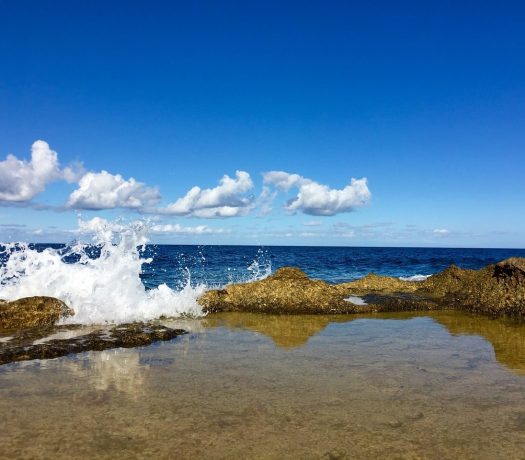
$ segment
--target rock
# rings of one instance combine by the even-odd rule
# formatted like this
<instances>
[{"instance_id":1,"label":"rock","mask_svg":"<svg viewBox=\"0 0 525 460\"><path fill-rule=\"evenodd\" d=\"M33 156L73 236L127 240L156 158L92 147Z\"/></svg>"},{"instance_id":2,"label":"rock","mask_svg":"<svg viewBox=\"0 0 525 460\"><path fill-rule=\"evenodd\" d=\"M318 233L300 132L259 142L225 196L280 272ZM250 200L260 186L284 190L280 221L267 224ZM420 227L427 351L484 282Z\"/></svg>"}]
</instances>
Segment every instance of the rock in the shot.
<instances>
[{"instance_id":1,"label":"rock","mask_svg":"<svg viewBox=\"0 0 525 460\"><path fill-rule=\"evenodd\" d=\"M199 298L199 303L207 312L230 311L242 311L272 313L292 313L296 314L319 313L347 313L359 311L359 307L344 300L346 295L338 288L323 281L309 279L305 273L296 268L286 267L279 269L272 275L262 280L241 284L232 284L220 290L209 290Z\"/></svg>"},{"instance_id":2,"label":"rock","mask_svg":"<svg viewBox=\"0 0 525 460\"><path fill-rule=\"evenodd\" d=\"M120 347L127 348L150 345L155 342L170 340L187 332L180 329L173 329L160 324L140 322L136 323L122 324L109 327L101 327L94 331L90 328L83 328L77 325L52 327L22 330L18 331L8 340L0 342L0 365L10 362L37 359L47 359L93 350L99 351Z\"/></svg>"},{"instance_id":3,"label":"rock","mask_svg":"<svg viewBox=\"0 0 525 460\"><path fill-rule=\"evenodd\" d=\"M450 267L441 273L431 277L421 284L420 293L439 298L443 306L449 305L453 308L496 315L505 314L515 316L525 316L525 258L510 258L496 264L491 265L479 270L466 270L455 267Z\"/></svg>"},{"instance_id":4,"label":"rock","mask_svg":"<svg viewBox=\"0 0 525 460\"><path fill-rule=\"evenodd\" d=\"M24 298L12 301L0 301L0 329L12 329L27 328L51 325L55 323L61 318L73 315L74 311L68 307L65 303L58 299L50 297L37 296Z\"/></svg>"},{"instance_id":5,"label":"rock","mask_svg":"<svg viewBox=\"0 0 525 460\"><path fill-rule=\"evenodd\" d=\"M370 294L371 293L415 292L418 287L418 282L410 282L401 280L397 278L386 276L382 276L371 273L353 282L340 284L339 287L353 292Z\"/></svg>"},{"instance_id":6,"label":"rock","mask_svg":"<svg viewBox=\"0 0 525 460\"><path fill-rule=\"evenodd\" d=\"M408 311L423 310L457 309L494 315L502 315L525 316L525 258L511 258L479 270L466 270L453 265L421 282L400 280L395 278L370 274L356 281L334 285L322 281L309 279L306 274L297 268L285 267L278 270L271 276L263 280L242 284L232 284L221 290L212 290L203 294L199 300L205 311L213 312L222 311L242 311L287 314L310 313L351 313ZM350 296L362 296L367 305L356 305L346 300Z\"/></svg>"}]
</instances>

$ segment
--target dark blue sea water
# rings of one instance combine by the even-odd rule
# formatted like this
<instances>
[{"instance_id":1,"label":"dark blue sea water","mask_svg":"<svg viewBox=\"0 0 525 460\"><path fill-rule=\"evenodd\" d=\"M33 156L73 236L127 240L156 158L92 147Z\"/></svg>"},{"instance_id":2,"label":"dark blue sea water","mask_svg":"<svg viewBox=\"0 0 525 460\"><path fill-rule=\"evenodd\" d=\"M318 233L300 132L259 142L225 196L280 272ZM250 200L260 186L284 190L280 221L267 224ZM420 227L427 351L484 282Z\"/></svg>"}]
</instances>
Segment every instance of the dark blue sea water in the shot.
<instances>
[{"instance_id":1,"label":"dark blue sea water","mask_svg":"<svg viewBox=\"0 0 525 460\"><path fill-rule=\"evenodd\" d=\"M228 283L247 281L261 276L284 266L295 266L305 271L310 277L336 283L354 280L371 272L398 277L409 277L417 275L431 275L444 269L453 263L463 268L477 269L512 256L525 257L525 249L392 248L362 247L297 247L213 246L169 245L147 245L144 251L144 257L150 257L153 262L143 265L142 281L148 289L164 283L173 288L178 288L190 279L193 285L202 283L211 286L220 286ZM60 248L61 245L39 244L34 246L40 251L47 247ZM98 256L96 248L91 251L94 258ZM68 258L69 262L77 262L76 258Z\"/></svg>"},{"instance_id":2,"label":"dark blue sea water","mask_svg":"<svg viewBox=\"0 0 525 460\"><path fill-rule=\"evenodd\" d=\"M455 264L463 268L476 269L512 256L525 257L525 249L457 249L435 248L376 248L354 247L267 247L241 246L190 246L161 245L147 247L146 253L153 257L153 263L144 266L143 281L149 288L164 282L173 287L184 280L190 274L192 283L204 283L208 285L223 285L229 282L245 281L270 269L273 271L281 266L293 266L301 268L311 277L337 283L353 280L372 272L383 275L407 277L417 275L429 275L441 271L451 264Z\"/></svg>"}]
</instances>

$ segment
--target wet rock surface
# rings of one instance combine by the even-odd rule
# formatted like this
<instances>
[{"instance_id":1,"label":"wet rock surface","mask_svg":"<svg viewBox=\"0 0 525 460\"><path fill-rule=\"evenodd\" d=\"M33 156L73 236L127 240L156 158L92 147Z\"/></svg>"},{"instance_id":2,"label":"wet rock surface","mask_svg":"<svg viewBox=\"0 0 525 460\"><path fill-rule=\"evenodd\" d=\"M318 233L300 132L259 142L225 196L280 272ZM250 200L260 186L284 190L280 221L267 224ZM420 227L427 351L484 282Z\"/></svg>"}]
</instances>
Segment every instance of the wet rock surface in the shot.
<instances>
[{"instance_id":1,"label":"wet rock surface","mask_svg":"<svg viewBox=\"0 0 525 460\"><path fill-rule=\"evenodd\" d=\"M38 359L48 359L92 350L99 351L115 348L126 348L146 346L158 341L167 341L187 332L183 330L166 327L160 324L141 322L94 328L88 328L76 325L68 326L52 326L12 331L1 331L0 342L0 365L11 362Z\"/></svg>"},{"instance_id":2,"label":"wet rock surface","mask_svg":"<svg viewBox=\"0 0 525 460\"><path fill-rule=\"evenodd\" d=\"M33 297L27 297L12 301L8 301L0 300L0 329L9 329L39 327L53 325L61 318L73 315L74 311L68 307L65 303L58 299L50 297L38 296Z\"/></svg>"},{"instance_id":3,"label":"wet rock surface","mask_svg":"<svg viewBox=\"0 0 525 460\"><path fill-rule=\"evenodd\" d=\"M525 316L525 258L511 258L478 270L466 270L453 265L423 281L403 281L399 279L371 274L353 282L331 285L322 281L309 279L306 274L297 268L285 267L278 270L271 276L263 280L249 283L228 285L225 289L208 291L199 298L199 302L208 312L237 311L294 314L317 313L315 314L385 312L454 309L497 315ZM351 296L360 296L364 301L365 305L358 305L347 300Z\"/></svg>"}]
</instances>

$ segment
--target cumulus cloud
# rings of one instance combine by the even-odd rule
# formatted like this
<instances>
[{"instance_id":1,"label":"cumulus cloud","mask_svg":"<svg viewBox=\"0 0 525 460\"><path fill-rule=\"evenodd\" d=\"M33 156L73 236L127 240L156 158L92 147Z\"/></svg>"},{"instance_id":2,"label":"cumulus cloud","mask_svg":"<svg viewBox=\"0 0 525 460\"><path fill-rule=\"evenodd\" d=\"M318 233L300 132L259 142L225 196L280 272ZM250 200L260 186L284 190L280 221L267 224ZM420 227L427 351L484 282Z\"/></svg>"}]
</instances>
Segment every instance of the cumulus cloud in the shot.
<instances>
[{"instance_id":1,"label":"cumulus cloud","mask_svg":"<svg viewBox=\"0 0 525 460\"><path fill-rule=\"evenodd\" d=\"M114 175L104 170L98 173L90 172L83 175L79 181L79 186L76 190L72 192L67 202L66 206L71 208L78 209L97 210L119 208L126 208L139 210L146 207L155 205L160 199L160 194L157 188L153 187L148 187L143 183L139 182L132 178L126 180L119 174Z\"/></svg>"},{"instance_id":2,"label":"cumulus cloud","mask_svg":"<svg viewBox=\"0 0 525 460\"><path fill-rule=\"evenodd\" d=\"M293 213L300 211L306 214L316 216L332 216L340 213L349 212L368 203L371 197L366 178L356 179L352 178L351 183L342 189L332 189L327 186L295 174L291 174L281 171L271 171L263 174L263 179L265 184L270 184L282 191L287 191L294 187L298 189L297 195L286 203L285 209Z\"/></svg>"},{"instance_id":3,"label":"cumulus cloud","mask_svg":"<svg viewBox=\"0 0 525 460\"><path fill-rule=\"evenodd\" d=\"M63 169L61 168L58 160L58 156L56 151L51 150L47 142L39 140L32 144L31 151L31 161L22 160L13 155L8 155L6 159L0 162L0 201L20 203L29 201L37 195L45 190L46 185L54 181L63 180L70 182L75 181L82 170L81 165L69 166Z\"/></svg>"},{"instance_id":4,"label":"cumulus cloud","mask_svg":"<svg viewBox=\"0 0 525 460\"><path fill-rule=\"evenodd\" d=\"M281 191L285 192L289 190L293 187L298 186L305 182L309 182L310 181L297 174L292 174L282 171L270 171L263 174L263 180L265 184L271 184Z\"/></svg>"},{"instance_id":5,"label":"cumulus cloud","mask_svg":"<svg viewBox=\"0 0 525 460\"><path fill-rule=\"evenodd\" d=\"M253 189L253 183L249 173L242 171L236 171L234 179L225 174L221 179L218 186L214 188L205 189L195 186L188 191L185 196L170 204L165 208L160 211L166 214L185 216L191 216L204 218L233 217L245 215L253 207L254 201L253 197L246 194Z\"/></svg>"}]
</instances>

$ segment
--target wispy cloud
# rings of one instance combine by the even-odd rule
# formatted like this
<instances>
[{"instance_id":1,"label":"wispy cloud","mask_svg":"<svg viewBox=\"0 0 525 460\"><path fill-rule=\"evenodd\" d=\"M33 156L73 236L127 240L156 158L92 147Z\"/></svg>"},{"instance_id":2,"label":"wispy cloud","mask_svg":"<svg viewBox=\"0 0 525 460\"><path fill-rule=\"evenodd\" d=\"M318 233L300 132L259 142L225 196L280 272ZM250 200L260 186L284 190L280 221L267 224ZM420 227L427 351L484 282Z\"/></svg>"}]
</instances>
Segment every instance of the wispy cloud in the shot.
<instances>
[{"instance_id":1,"label":"wispy cloud","mask_svg":"<svg viewBox=\"0 0 525 460\"><path fill-rule=\"evenodd\" d=\"M313 220L315 221L308 221L303 223L304 226L309 227L317 227L322 225L322 222L317 220Z\"/></svg>"},{"instance_id":2,"label":"wispy cloud","mask_svg":"<svg viewBox=\"0 0 525 460\"><path fill-rule=\"evenodd\" d=\"M160 224L152 226L151 230L153 234L162 235L198 235L217 234L228 233L227 231L221 228L213 228L203 225L193 226L195 227L187 226L183 226L179 224Z\"/></svg>"},{"instance_id":3,"label":"wispy cloud","mask_svg":"<svg viewBox=\"0 0 525 460\"><path fill-rule=\"evenodd\" d=\"M450 234L451 233L450 230L442 228L437 228L439 229L434 229L432 232L433 235L441 236L445 236Z\"/></svg>"}]
</instances>

